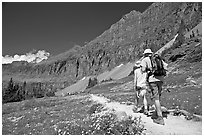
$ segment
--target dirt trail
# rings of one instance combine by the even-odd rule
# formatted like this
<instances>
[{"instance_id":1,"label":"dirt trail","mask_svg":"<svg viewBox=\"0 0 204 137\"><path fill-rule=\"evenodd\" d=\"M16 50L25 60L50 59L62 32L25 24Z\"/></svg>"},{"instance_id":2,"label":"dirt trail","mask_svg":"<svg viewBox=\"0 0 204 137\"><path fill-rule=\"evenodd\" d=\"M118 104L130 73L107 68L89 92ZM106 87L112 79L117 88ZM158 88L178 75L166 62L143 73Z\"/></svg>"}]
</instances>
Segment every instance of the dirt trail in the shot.
<instances>
[{"instance_id":1,"label":"dirt trail","mask_svg":"<svg viewBox=\"0 0 204 137\"><path fill-rule=\"evenodd\" d=\"M144 132L145 134L150 135L202 135L202 122L197 122L190 120L186 120L184 117L180 116L176 116L168 115L168 119L164 119L165 123L165 125L154 124L151 118L146 116L141 113L133 113L133 105L129 105L121 104L118 102L112 102L108 99L107 98L94 95L91 95L91 99L96 102L102 104L107 108L109 109L113 109L116 111L122 111L126 112L126 114L130 116L137 117L141 116L141 119L143 123L146 130Z\"/></svg>"}]
</instances>

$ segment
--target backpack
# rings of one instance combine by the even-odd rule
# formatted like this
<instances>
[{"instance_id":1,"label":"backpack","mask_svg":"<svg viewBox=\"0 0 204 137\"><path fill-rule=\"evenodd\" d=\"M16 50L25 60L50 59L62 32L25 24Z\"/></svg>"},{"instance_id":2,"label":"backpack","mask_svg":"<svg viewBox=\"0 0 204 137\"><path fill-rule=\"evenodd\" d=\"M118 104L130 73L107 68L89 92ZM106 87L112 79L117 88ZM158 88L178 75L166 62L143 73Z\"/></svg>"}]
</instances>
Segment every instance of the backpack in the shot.
<instances>
[{"instance_id":1,"label":"backpack","mask_svg":"<svg viewBox=\"0 0 204 137\"><path fill-rule=\"evenodd\" d=\"M155 76L166 76L166 70L164 69L164 65L161 57L157 54L152 54L154 55L150 57L152 68L151 73Z\"/></svg>"}]
</instances>

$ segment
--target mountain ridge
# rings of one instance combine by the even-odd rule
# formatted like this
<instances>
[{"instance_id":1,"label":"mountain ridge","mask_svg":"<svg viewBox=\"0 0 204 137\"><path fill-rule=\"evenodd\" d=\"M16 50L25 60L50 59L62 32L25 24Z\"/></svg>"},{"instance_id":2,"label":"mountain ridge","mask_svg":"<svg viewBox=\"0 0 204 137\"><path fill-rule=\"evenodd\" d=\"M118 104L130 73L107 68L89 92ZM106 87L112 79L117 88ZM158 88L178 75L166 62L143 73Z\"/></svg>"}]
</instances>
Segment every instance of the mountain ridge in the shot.
<instances>
[{"instance_id":1,"label":"mountain ridge","mask_svg":"<svg viewBox=\"0 0 204 137\"><path fill-rule=\"evenodd\" d=\"M107 70L109 70L117 66L122 63L132 62L141 56L145 48L151 48L154 52L156 51L172 39L177 34L179 30L183 27L181 34L191 29L201 22L202 16L202 3L189 3L184 2L176 3L171 3L154 3L150 6L142 14L136 11L132 11L122 17L119 21L114 24L107 30L97 37L82 47L76 46L70 50L66 52L47 60L35 65L27 66L10 67L3 65L3 73L5 72L15 79L23 81L31 81L36 82L34 78L41 78L40 82L42 81L53 84L53 83L57 82L58 88L63 88L70 85L74 83L85 76L93 75L97 75ZM3 80L8 81L9 77L4 77L4 74L3 75Z\"/></svg>"}]
</instances>

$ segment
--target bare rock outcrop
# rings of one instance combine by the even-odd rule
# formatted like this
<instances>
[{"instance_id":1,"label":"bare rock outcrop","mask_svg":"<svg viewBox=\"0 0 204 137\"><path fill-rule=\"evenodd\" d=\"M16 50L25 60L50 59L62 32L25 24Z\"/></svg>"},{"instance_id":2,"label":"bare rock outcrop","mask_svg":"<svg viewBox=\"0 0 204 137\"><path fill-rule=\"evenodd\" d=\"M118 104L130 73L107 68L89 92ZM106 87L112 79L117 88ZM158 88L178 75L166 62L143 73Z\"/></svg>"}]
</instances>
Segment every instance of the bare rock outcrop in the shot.
<instances>
[{"instance_id":1,"label":"bare rock outcrop","mask_svg":"<svg viewBox=\"0 0 204 137\"><path fill-rule=\"evenodd\" d=\"M145 48L151 48L154 52L163 46L172 39L179 32L181 36L201 22L202 16L202 3L191 2L179 2L171 3L153 3L145 12L141 13L136 11L132 11L122 17L119 21L114 24L107 30L99 36L83 46L75 46L70 50L54 57L52 57L35 65L19 66L7 65L3 65L3 73L6 72L6 74L13 73L9 77L13 77L19 80L23 77L23 80L38 78L43 82L56 82L63 88L72 84L79 80L85 76L93 75L97 75L107 70L109 70L123 63L131 62L140 57ZM4 80L8 78L8 76L4 78Z\"/></svg>"}]
</instances>

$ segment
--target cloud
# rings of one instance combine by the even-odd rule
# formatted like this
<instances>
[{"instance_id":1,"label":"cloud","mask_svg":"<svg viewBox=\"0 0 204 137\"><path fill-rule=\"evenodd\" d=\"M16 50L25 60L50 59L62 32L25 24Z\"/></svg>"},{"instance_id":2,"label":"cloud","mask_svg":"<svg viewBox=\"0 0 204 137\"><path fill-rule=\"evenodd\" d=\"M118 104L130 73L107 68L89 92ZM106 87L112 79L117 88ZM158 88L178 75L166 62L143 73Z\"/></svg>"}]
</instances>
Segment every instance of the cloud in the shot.
<instances>
[{"instance_id":1,"label":"cloud","mask_svg":"<svg viewBox=\"0 0 204 137\"><path fill-rule=\"evenodd\" d=\"M2 57L2 64L8 64L13 62L14 61L25 61L34 63L38 63L45 59L49 59L48 58L50 54L51 53L49 53L44 50L40 50L36 52L31 51L33 52L26 53L26 55L17 55L17 54L12 57L12 56L7 55L4 57Z\"/></svg>"}]
</instances>

